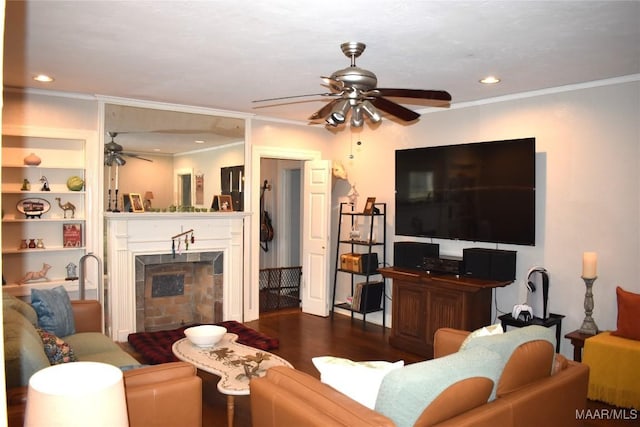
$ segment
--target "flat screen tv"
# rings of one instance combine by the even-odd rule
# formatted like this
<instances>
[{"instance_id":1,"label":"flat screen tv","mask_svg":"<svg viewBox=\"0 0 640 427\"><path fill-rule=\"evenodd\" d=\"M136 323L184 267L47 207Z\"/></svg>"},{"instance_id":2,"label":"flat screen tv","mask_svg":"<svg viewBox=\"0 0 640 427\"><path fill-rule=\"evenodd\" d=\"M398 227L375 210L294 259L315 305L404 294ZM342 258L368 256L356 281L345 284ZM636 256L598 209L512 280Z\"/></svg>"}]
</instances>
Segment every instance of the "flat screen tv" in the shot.
<instances>
[{"instance_id":1,"label":"flat screen tv","mask_svg":"<svg viewBox=\"0 0 640 427\"><path fill-rule=\"evenodd\" d=\"M396 150L395 179L395 231L397 235L525 245L535 245L535 138L518 139Z\"/></svg>"}]
</instances>

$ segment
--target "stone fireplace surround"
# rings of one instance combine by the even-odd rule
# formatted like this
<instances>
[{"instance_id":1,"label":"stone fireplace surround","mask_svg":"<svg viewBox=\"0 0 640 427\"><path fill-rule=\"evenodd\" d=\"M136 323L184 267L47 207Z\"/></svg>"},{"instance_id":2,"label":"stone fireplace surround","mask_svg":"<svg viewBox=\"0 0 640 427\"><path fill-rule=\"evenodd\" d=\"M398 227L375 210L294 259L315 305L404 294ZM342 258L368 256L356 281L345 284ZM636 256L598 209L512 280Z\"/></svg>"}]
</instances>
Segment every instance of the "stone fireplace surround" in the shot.
<instances>
[{"instance_id":1,"label":"stone fireplace surround","mask_svg":"<svg viewBox=\"0 0 640 427\"><path fill-rule=\"evenodd\" d=\"M146 255L171 254L172 237L182 232L193 229L195 241L189 245L189 251L181 251L187 260L199 253L221 252L222 262L222 320L243 320L243 287L249 274L247 265L244 261L244 225L247 214L243 212L232 212L228 213L105 213L106 227L106 257L107 277L106 290L108 303L105 309L109 320L106 332L115 341L126 341L129 334L138 331L136 300L136 257Z\"/></svg>"}]
</instances>

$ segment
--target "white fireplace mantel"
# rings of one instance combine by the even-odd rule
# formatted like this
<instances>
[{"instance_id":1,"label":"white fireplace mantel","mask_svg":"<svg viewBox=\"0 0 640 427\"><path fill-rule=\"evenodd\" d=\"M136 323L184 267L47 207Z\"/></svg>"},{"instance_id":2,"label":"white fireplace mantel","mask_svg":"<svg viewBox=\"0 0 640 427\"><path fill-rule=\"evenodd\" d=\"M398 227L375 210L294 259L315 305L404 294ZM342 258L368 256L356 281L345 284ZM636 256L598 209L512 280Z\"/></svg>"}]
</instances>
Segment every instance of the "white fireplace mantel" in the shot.
<instances>
[{"instance_id":1,"label":"white fireplace mantel","mask_svg":"<svg viewBox=\"0 0 640 427\"><path fill-rule=\"evenodd\" d=\"M106 284L107 304L106 310L108 321L107 333L116 341L126 341L129 334L136 331L135 270L135 257L139 255L164 254L171 253L172 237L193 228L194 243L189 245L189 250L182 252L223 252L223 320L243 320L243 288L247 274L243 261L244 245L244 221L247 214L243 212L215 213L197 213L106 213L107 266L108 280Z\"/></svg>"}]
</instances>

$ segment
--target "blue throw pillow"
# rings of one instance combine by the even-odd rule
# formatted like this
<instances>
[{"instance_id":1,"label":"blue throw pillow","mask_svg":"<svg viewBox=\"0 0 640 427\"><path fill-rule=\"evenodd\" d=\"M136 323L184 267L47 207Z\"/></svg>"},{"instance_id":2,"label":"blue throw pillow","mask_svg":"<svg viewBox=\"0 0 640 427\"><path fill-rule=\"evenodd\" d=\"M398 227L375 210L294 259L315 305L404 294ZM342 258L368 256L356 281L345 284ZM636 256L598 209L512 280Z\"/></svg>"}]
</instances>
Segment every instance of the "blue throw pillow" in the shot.
<instances>
[{"instance_id":1,"label":"blue throw pillow","mask_svg":"<svg viewBox=\"0 0 640 427\"><path fill-rule=\"evenodd\" d=\"M34 308L38 316L38 327L59 337L71 335L75 333L75 322L70 300L65 288L61 285L52 289L32 289L31 294L31 304Z\"/></svg>"}]
</instances>

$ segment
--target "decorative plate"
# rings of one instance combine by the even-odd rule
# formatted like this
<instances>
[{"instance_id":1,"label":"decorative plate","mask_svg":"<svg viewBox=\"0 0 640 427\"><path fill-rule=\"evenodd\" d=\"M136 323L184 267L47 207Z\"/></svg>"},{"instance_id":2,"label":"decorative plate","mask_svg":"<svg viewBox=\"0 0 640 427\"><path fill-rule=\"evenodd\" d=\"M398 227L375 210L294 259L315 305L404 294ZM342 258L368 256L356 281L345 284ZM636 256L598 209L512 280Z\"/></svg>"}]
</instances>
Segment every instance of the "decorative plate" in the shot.
<instances>
[{"instance_id":1,"label":"decorative plate","mask_svg":"<svg viewBox=\"0 0 640 427\"><path fill-rule=\"evenodd\" d=\"M17 210L22 213L26 215L27 218L41 217L41 215L49 211L51 207L50 203L47 200L39 198L28 198L20 200L17 204Z\"/></svg>"}]
</instances>

